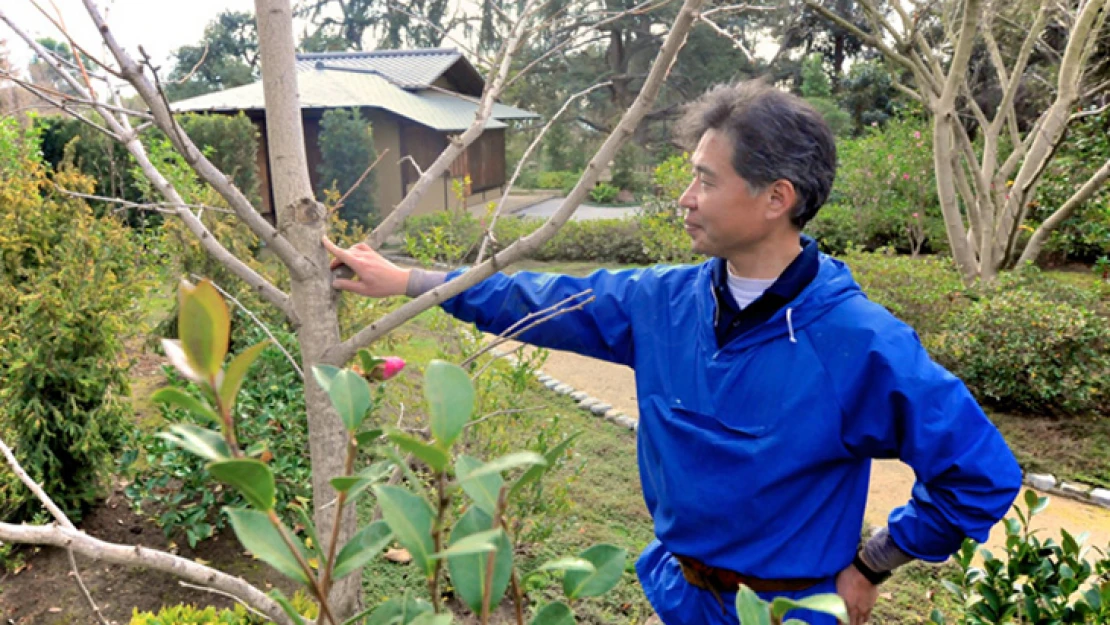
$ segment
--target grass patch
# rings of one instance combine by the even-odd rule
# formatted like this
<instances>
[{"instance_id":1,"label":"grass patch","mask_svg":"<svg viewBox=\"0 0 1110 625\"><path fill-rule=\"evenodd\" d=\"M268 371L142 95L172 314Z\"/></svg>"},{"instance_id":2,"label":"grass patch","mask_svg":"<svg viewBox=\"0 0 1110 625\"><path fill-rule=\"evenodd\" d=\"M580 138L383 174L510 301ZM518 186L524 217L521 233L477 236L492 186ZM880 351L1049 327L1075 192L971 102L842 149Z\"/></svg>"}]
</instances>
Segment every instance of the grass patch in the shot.
<instances>
[{"instance_id":1,"label":"grass patch","mask_svg":"<svg viewBox=\"0 0 1110 625\"><path fill-rule=\"evenodd\" d=\"M1002 412L989 415L1010 445L1022 467L1028 472L1053 474L1058 478L1083 482L1110 489L1110 420L1103 418L1081 419L1057 419L1010 415Z\"/></svg>"},{"instance_id":2,"label":"grass patch","mask_svg":"<svg viewBox=\"0 0 1110 625\"><path fill-rule=\"evenodd\" d=\"M938 566L916 561L899 568L889 580L881 586L879 599L873 611L871 622L880 625L903 625L928 623L932 609L938 609L948 617L953 618L962 613L960 603L956 596L942 587L942 579L958 583L960 571L957 565L950 561Z\"/></svg>"}]
</instances>

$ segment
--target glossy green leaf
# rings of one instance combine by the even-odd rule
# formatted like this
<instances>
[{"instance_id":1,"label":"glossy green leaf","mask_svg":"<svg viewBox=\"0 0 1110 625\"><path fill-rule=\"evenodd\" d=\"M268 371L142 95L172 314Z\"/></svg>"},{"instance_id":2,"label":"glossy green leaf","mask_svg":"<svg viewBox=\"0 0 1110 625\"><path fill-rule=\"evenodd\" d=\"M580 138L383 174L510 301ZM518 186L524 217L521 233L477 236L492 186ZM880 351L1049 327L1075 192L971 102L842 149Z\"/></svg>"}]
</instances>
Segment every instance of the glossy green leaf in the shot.
<instances>
[{"instance_id":1,"label":"glossy green leaf","mask_svg":"<svg viewBox=\"0 0 1110 625\"><path fill-rule=\"evenodd\" d=\"M155 392L151 397L152 401L183 409L190 413L201 417L216 426L222 426L222 422L214 410L204 402L176 387L165 387Z\"/></svg>"},{"instance_id":2,"label":"glossy green leaf","mask_svg":"<svg viewBox=\"0 0 1110 625\"><path fill-rule=\"evenodd\" d=\"M589 561L582 558L572 557L565 557L549 561L540 566L536 571L558 570L565 571L577 571L585 573L592 573L596 571L596 567Z\"/></svg>"},{"instance_id":3,"label":"glossy green leaf","mask_svg":"<svg viewBox=\"0 0 1110 625\"><path fill-rule=\"evenodd\" d=\"M781 618L789 611L795 609L805 609L832 615L845 622L849 620L846 606L842 598L834 593L812 595L798 600L781 597L777 597L772 601L771 612L774 617Z\"/></svg>"},{"instance_id":4,"label":"glossy green leaf","mask_svg":"<svg viewBox=\"0 0 1110 625\"><path fill-rule=\"evenodd\" d=\"M243 509L225 509L236 535L243 546L256 557L270 565L283 574L290 578L305 584L309 583L309 579L277 529L271 522L266 513L255 510ZM290 539L299 551L302 558L307 559L304 547L294 535Z\"/></svg>"},{"instance_id":5,"label":"glossy green leaf","mask_svg":"<svg viewBox=\"0 0 1110 625\"><path fill-rule=\"evenodd\" d=\"M360 349L357 353L361 367L364 373L368 374L373 371L376 367L385 363L385 359L380 357L375 357L367 349Z\"/></svg>"},{"instance_id":6,"label":"glossy green leaf","mask_svg":"<svg viewBox=\"0 0 1110 625\"><path fill-rule=\"evenodd\" d=\"M382 485L373 488L382 512L383 517L397 539L412 555L415 563L427 576L432 574L434 563L430 557L434 551L432 532L435 512L427 501L404 488L396 486Z\"/></svg>"},{"instance_id":7,"label":"glossy green leaf","mask_svg":"<svg viewBox=\"0 0 1110 625\"><path fill-rule=\"evenodd\" d=\"M555 602L546 605L538 611L531 621L529 625L575 625L575 620L574 615L570 607L561 602Z\"/></svg>"},{"instance_id":8,"label":"glossy green leaf","mask_svg":"<svg viewBox=\"0 0 1110 625\"><path fill-rule=\"evenodd\" d=\"M187 360L194 370L206 380L212 380L219 373L227 353L230 330L230 316L226 303L209 281L204 280L194 286L183 280L179 289L178 335Z\"/></svg>"},{"instance_id":9,"label":"glossy green leaf","mask_svg":"<svg viewBox=\"0 0 1110 625\"><path fill-rule=\"evenodd\" d=\"M337 491L347 493L345 505L349 505L364 491L369 487L385 480L391 473L393 465L390 461L379 461L365 468L355 475L332 478L330 482Z\"/></svg>"},{"instance_id":10,"label":"glossy green leaf","mask_svg":"<svg viewBox=\"0 0 1110 625\"><path fill-rule=\"evenodd\" d=\"M244 350L233 358L226 368L220 386L219 393L221 401L228 411L233 407L246 373L264 349L269 346L270 341L266 340Z\"/></svg>"},{"instance_id":11,"label":"glossy green leaf","mask_svg":"<svg viewBox=\"0 0 1110 625\"><path fill-rule=\"evenodd\" d=\"M459 596L475 614L480 614L482 607L483 595L486 585L489 557L488 552L453 555L446 558L452 582ZM504 532L497 531L497 535L492 541L497 550L494 560L493 577L490 595L490 610L494 610L504 595L509 583L512 569L512 546ZM493 523L492 517L476 507L471 507L459 520L452 529L449 545L449 549L457 547L476 536L488 536Z\"/></svg>"},{"instance_id":12,"label":"glossy green leaf","mask_svg":"<svg viewBox=\"0 0 1110 625\"><path fill-rule=\"evenodd\" d=\"M219 434L196 425L183 423L171 425L168 432L160 432L156 436L210 461L220 461L231 457L231 452L224 438Z\"/></svg>"},{"instance_id":13,"label":"glossy green leaf","mask_svg":"<svg viewBox=\"0 0 1110 625\"><path fill-rule=\"evenodd\" d=\"M349 625L355 620L366 614L370 614L369 618L365 621L365 625L408 625L421 615L434 612L432 606L426 601L409 597L400 598L394 597L346 622L345 625Z\"/></svg>"},{"instance_id":14,"label":"glossy green leaf","mask_svg":"<svg viewBox=\"0 0 1110 625\"><path fill-rule=\"evenodd\" d=\"M369 385L361 376L351 370L341 369L328 365L314 365L313 374L318 384L326 392L348 431L354 434L361 424L371 405L371 393Z\"/></svg>"},{"instance_id":15,"label":"glossy green leaf","mask_svg":"<svg viewBox=\"0 0 1110 625\"><path fill-rule=\"evenodd\" d=\"M456 461L456 474L460 485L464 491L482 511L491 516L495 514L500 491L504 483L500 475L496 473L488 474L471 479L471 474L482 467L483 463L479 460L470 456L460 455Z\"/></svg>"},{"instance_id":16,"label":"glossy green leaf","mask_svg":"<svg viewBox=\"0 0 1110 625\"><path fill-rule=\"evenodd\" d=\"M401 432L390 432L386 437L403 450L409 452L429 466L434 472L442 472L449 463L449 458L446 452L439 448L425 443L415 438Z\"/></svg>"},{"instance_id":17,"label":"glossy green leaf","mask_svg":"<svg viewBox=\"0 0 1110 625\"><path fill-rule=\"evenodd\" d=\"M504 535L502 529L494 529L472 534L451 543L448 548L432 555L433 560L459 556L478 554L486 554L497 549L497 539Z\"/></svg>"},{"instance_id":18,"label":"glossy green leaf","mask_svg":"<svg viewBox=\"0 0 1110 625\"><path fill-rule=\"evenodd\" d=\"M358 447L364 447L376 443L383 433L382 429L374 429L359 433L355 436Z\"/></svg>"},{"instance_id":19,"label":"glossy green leaf","mask_svg":"<svg viewBox=\"0 0 1110 625\"><path fill-rule=\"evenodd\" d=\"M278 589L275 588L268 593L269 597L279 604L282 609L292 620L295 625L306 625L304 618L293 606L290 600Z\"/></svg>"},{"instance_id":20,"label":"glossy green leaf","mask_svg":"<svg viewBox=\"0 0 1110 625\"><path fill-rule=\"evenodd\" d=\"M440 360L431 360L425 372L424 394L429 406L430 428L435 441L443 448L449 448L462 431L473 414L475 399L475 391L468 374L459 366Z\"/></svg>"},{"instance_id":21,"label":"glossy green leaf","mask_svg":"<svg viewBox=\"0 0 1110 625\"><path fill-rule=\"evenodd\" d=\"M735 605L738 618L740 625L771 625L771 620L768 605L753 591L746 586L741 586L736 594Z\"/></svg>"},{"instance_id":22,"label":"glossy green leaf","mask_svg":"<svg viewBox=\"0 0 1110 625\"><path fill-rule=\"evenodd\" d=\"M453 620L453 615L449 613L442 613L438 614L425 612L421 614L408 623L411 625L450 625Z\"/></svg>"},{"instance_id":23,"label":"glossy green leaf","mask_svg":"<svg viewBox=\"0 0 1110 625\"><path fill-rule=\"evenodd\" d=\"M578 556L590 562L596 569L592 572L587 572L576 570L568 570L563 579L563 586L565 595L572 600L580 598L598 596L605 593L618 583L623 572L627 553L625 549L607 544L601 544L588 548Z\"/></svg>"},{"instance_id":24,"label":"glossy green leaf","mask_svg":"<svg viewBox=\"0 0 1110 625\"><path fill-rule=\"evenodd\" d=\"M181 340L171 339L162 339L162 346L166 356L172 366L184 377L194 382L204 384L208 383L205 379L193 366L189 361L181 344Z\"/></svg>"},{"instance_id":25,"label":"glossy green leaf","mask_svg":"<svg viewBox=\"0 0 1110 625\"><path fill-rule=\"evenodd\" d=\"M392 539L393 535L385 521L378 520L372 523L353 536L336 556L332 579L338 580L361 568L379 555Z\"/></svg>"},{"instance_id":26,"label":"glossy green leaf","mask_svg":"<svg viewBox=\"0 0 1110 625\"><path fill-rule=\"evenodd\" d=\"M514 496L523 488L532 483L541 479L550 468L555 466L557 462L566 452L570 445L583 432L579 431L572 434L551 449L544 453L545 465L534 465L527 470L513 485L510 491L510 497Z\"/></svg>"},{"instance_id":27,"label":"glossy green leaf","mask_svg":"<svg viewBox=\"0 0 1110 625\"><path fill-rule=\"evenodd\" d=\"M208 469L214 478L233 487L241 493L249 504L262 511L267 512L273 508L275 501L275 480L272 472L268 466L259 460L251 458L240 458L213 462L208 465Z\"/></svg>"},{"instance_id":28,"label":"glossy green leaf","mask_svg":"<svg viewBox=\"0 0 1110 625\"><path fill-rule=\"evenodd\" d=\"M508 454L485 463L469 473L466 479L477 479L489 475L499 475L501 472L524 466L545 465L546 461L541 455L530 451L522 451Z\"/></svg>"}]
</instances>

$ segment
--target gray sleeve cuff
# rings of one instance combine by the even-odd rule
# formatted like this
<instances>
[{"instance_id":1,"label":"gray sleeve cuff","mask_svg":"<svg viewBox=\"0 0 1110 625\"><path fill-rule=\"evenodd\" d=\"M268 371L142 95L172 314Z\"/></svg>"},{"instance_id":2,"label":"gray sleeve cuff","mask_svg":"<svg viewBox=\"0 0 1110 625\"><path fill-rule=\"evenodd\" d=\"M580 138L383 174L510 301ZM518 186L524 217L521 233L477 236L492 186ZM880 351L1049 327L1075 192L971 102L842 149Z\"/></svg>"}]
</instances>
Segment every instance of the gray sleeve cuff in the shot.
<instances>
[{"instance_id":1,"label":"gray sleeve cuff","mask_svg":"<svg viewBox=\"0 0 1110 625\"><path fill-rule=\"evenodd\" d=\"M430 271L419 269L411 269L406 290L407 297L416 297L441 285L446 282L447 273L440 271Z\"/></svg>"},{"instance_id":2,"label":"gray sleeve cuff","mask_svg":"<svg viewBox=\"0 0 1110 625\"><path fill-rule=\"evenodd\" d=\"M866 542L861 551L860 556L869 567L876 571L884 572L891 571L915 559L901 550L894 542L889 533L888 529L884 527L877 532Z\"/></svg>"}]
</instances>

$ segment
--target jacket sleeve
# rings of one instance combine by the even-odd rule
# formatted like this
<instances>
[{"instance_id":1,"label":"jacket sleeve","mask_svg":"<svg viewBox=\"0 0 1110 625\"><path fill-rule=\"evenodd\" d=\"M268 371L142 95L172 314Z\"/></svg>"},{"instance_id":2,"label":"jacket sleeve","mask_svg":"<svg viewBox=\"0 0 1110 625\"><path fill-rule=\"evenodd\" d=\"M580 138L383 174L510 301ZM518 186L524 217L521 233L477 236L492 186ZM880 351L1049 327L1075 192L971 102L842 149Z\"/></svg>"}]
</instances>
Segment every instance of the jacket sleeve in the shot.
<instances>
[{"instance_id":1,"label":"jacket sleeve","mask_svg":"<svg viewBox=\"0 0 1110 625\"><path fill-rule=\"evenodd\" d=\"M863 365L844 375L838 388L844 415L844 441L850 452L859 457L898 458L913 468L916 478L909 503L890 512L888 528L893 541L907 554L926 561L941 562L958 549L966 536L984 543L992 527L1007 513L1022 485L1022 472L1007 444L963 383L931 359L910 327L895 321L872 337Z\"/></svg>"},{"instance_id":2,"label":"jacket sleeve","mask_svg":"<svg viewBox=\"0 0 1110 625\"><path fill-rule=\"evenodd\" d=\"M523 272L510 276L498 273L441 304L444 310L460 320L474 323L482 331L500 334L529 315L551 307L568 298L587 290L592 290L591 294L570 302L568 307L592 296L594 300L581 308L555 317L524 332L517 340L537 346L568 351L620 364L632 366L634 353L631 316L632 301L645 275L643 270L610 271L600 270L586 277ZM460 275L461 270L448 274L448 280Z\"/></svg>"}]
</instances>

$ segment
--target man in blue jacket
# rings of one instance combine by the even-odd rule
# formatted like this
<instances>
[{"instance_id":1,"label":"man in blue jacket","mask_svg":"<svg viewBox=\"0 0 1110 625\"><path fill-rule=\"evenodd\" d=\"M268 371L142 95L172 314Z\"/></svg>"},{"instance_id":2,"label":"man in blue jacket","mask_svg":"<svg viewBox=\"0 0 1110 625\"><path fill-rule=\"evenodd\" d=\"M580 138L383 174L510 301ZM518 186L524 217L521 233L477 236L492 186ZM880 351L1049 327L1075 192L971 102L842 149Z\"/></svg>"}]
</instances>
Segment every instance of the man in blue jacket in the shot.
<instances>
[{"instance_id":1,"label":"man in blue jacket","mask_svg":"<svg viewBox=\"0 0 1110 625\"><path fill-rule=\"evenodd\" d=\"M957 550L966 536L984 542L991 527L1007 512L1019 489L1022 475L1011 451L962 383L930 359L912 329L866 298L844 264L821 253L801 231L829 196L836 169L835 140L820 115L802 100L756 81L718 87L688 106L680 127L691 145L694 178L680 199L693 249L711 259L697 266L661 266L616 272L599 271L585 278L535 273L497 274L443 304L448 313L497 334L527 315L590 288L596 301L526 332L522 341L627 365L635 370L640 417L637 452L642 486L657 538L640 556L636 568L648 599L666 625L735 624L734 591L743 582L765 598L836 592L846 600L852 625L867 622L878 595L877 586L898 566L915 558L938 563ZM326 241L330 251L357 274L357 281L337 280L334 287L370 296L417 295L459 275L397 268L364 245L343 251ZM908 502L890 513L888 525L858 549L872 463L874 458L898 458L915 469L916 481ZM836 621L827 616L797 610L789 616L824 625Z\"/></svg>"}]
</instances>

